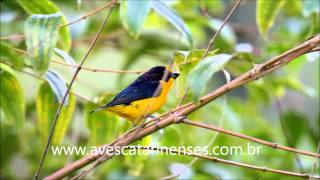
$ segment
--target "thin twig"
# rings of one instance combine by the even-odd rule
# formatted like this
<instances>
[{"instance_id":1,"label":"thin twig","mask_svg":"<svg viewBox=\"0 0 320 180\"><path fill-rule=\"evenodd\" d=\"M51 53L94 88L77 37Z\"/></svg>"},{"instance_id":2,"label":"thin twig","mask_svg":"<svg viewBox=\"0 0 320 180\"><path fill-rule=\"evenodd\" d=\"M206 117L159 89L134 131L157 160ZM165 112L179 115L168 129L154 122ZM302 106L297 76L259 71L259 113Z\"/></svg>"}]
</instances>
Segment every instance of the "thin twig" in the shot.
<instances>
[{"instance_id":1,"label":"thin twig","mask_svg":"<svg viewBox=\"0 0 320 180\"><path fill-rule=\"evenodd\" d=\"M146 126L138 132L138 136L134 139L132 139L132 130L120 136L115 140L111 144L111 146L115 146L119 144L119 140L121 139L121 145L127 145L132 143L137 140L149 135L157 131L173 124L179 123L181 121L180 117L186 116L191 113L202 107L221 96L232 90L250 82L265 75L269 74L274 71L287 64L298 57L306 53L311 51L312 49L320 44L320 34L307 40L303 43L280 55L273 58L241 75L230 82L222 86L210 93L200 98L200 102L196 104L192 102L185 104L180 107L176 108L173 113L169 112L164 113L167 114L161 119L157 125L154 124ZM90 154L56 171L44 179L58 179L62 178L75 171L89 164L99 158L102 154ZM320 156L317 154L303 151L302 154L314 157ZM298 151L291 149L283 148L287 151L301 153ZM272 147L277 147L276 143L271 143ZM100 146L103 147L108 146L108 144ZM175 113L175 116L171 115ZM124 139L122 137L125 135Z\"/></svg>"},{"instance_id":2,"label":"thin twig","mask_svg":"<svg viewBox=\"0 0 320 180\"><path fill-rule=\"evenodd\" d=\"M228 14L223 23L218 30L212 37L210 40L208 45L201 59L204 59L207 55L209 51L212 47L213 44L215 40L218 36L225 25L235 10L237 9L241 2L241 0L237 0L237 1L233 7Z\"/></svg>"},{"instance_id":3,"label":"thin twig","mask_svg":"<svg viewBox=\"0 0 320 180\"><path fill-rule=\"evenodd\" d=\"M56 124L61 112L61 110L68 94L77 76L80 71L82 66L90 53L92 50L102 30L109 18L112 12L113 8L114 7L111 7L108 13L99 30L96 35L96 36L94 40L87 51L82 60L80 64L75 72L68 88L63 98L61 103L58 108L54 119L50 129L48 140L42 157L38 168L35 177L35 179L38 179L40 174L41 169L43 165L46 155L48 151L49 145L50 145L53 134L55 127Z\"/></svg>"},{"instance_id":4,"label":"thin twig","mask_svg":"<svg viewBox=\"0 0 320 180\"><path fill-rule=\"evenodd\" d=\"M216 131L221 133L230 135L236 137L244 139L271 147L275 149L279 149L287 151L314 157L319 158L320 158L320 154L314 153L307 151L297 149L281 145L277 143L274 143L263 140L249 136L239 133L228 130L218 127L211 125L206 124L201 122L192 121L187 119L183 119L185 120L182 120L182 123L188 124L194 126L200 127L206 129Z\"/></svg>"},{"instance_id":5,"label":"thin twig","mask_svg":"<svg viewBox=\"0 0 320 180\"><path fill-rule=\"evenodd\" d=\"M110 69L94 68L86 67L82 67L82 71L83 70L94 72L103 72L114 73L118 73L122 74L120 73L133 74L140 74L146 71L142 70L138 70L134 71L126 70L114 70ZM79 67L77 65L73 65L65 63L60 61L54 60L50 61L56 64L58 64L69 67L77 67L75 68Z\"/></svg>"}]
</instances>

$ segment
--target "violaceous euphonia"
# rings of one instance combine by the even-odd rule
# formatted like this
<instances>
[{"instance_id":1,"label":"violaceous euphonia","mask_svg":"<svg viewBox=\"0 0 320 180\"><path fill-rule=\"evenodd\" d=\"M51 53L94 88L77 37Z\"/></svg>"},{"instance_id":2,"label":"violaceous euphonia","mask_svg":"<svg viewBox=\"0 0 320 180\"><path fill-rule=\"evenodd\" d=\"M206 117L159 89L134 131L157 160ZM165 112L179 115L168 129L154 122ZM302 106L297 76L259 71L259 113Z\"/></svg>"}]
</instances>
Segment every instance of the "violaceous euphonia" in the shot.
<instances>
[{"instance_id":1,"label":"violaceous euphonia","mask_svg":"<svg viewBox=\"0 0 320 180\"><path fill-rule=\"evenodd\" d=\"M153 113L160 109L166 101L168 93L173 84L174 81L180 74L172 72L169 67L157 66L152 68L140 76L132 83L113 98L113 100L105 105L98 108L92 112L100 110L106 110L114 113L130 121L135 125L141 122L141 120L149 116Z\"/></svg>"}]
</instances>

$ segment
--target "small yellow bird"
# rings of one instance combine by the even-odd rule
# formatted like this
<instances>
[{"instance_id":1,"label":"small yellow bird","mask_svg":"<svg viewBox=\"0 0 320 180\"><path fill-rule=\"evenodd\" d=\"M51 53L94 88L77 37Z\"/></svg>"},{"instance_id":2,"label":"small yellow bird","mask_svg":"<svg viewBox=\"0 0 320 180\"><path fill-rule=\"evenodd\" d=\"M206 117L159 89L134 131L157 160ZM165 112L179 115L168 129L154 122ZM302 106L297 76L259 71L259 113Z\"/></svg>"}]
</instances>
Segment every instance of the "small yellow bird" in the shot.
<instances>
[{"instance_id":1,"label":"small yellow bird","mask_svg":"<svg viewBox=\"0 0 320 180\"><path fill-rule=\"evenodd\" d=\"M100 107L90 113L100 110L104 109L108 111L112 112L120 116L129 120L135 125L140 124L141 120L149 116L153 113L160 109L166 101L168 93L173 84L174 80L180 75L177 73L173 73L169 67L157 66L152 68L140 76L131 84L117 95L115 97L112 101L101 107Z\"/></svg>"}]
</instances>

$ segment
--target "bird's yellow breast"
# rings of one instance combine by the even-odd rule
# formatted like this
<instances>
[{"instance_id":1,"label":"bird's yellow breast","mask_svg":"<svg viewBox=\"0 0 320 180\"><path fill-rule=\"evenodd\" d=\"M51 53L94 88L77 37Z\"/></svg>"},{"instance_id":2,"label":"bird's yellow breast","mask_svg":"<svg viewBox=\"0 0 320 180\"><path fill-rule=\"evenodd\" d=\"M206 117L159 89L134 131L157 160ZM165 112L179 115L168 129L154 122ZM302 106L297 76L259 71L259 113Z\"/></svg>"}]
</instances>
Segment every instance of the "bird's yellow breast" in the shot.
<instances>
[{"instance_id":1,"label":"bird's yellow breast","mask_svg":"<svg viewBox=\"0 0 320 180\"><path fill-rule=\"evenodd\" d=\"M162 106L166 101L169 90L171 87L173 83L173 78L169 78L171 79L167 82L161 80L160 82L161 86L161 91L159 96L146 99L139 100L131 102L129 105L118 105L106 108L109 111L115 113L120 116L129 120L135 124L139 124L141 120L155 112L161 108Z\"/></svg>"}]
</instances>

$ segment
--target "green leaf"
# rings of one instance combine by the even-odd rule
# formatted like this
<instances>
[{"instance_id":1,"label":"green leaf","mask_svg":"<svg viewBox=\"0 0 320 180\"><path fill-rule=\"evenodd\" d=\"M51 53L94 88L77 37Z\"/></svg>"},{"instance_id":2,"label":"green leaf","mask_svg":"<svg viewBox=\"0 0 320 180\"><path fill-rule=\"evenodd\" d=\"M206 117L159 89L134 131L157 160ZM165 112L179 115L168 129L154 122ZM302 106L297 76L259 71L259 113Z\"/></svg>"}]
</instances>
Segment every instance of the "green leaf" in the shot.
<instances>
[{"instance_id":1,"label":"green leaf","mask_svg":"<svg viewBox=\"0 0 320 180\"><path fill-rule=\"evenodd\" d=\"M62 78L59 74L54 71L49 69L45 74L45 77L49 84L51 88L54 93L56 98L58 99L61 104L63 99L63 98L67 91L67 87L64 80ZM64 105L67 105L69 100L69 93L64 103Z\"/></svg>"},{"instance_id":2,"label":"green leaf","mask_svg":"<svg viewBox=\"0 0 320 180\"><path fill-rule=\"evenodd\" d=\"M120 5L120 15L121 21L124 26L129 32L132 36L136 38L138 37L143 24L147 17L151 8L151 1L149 0L140 1L138 0L122 0L122 1Z\"/></svg>"},{"instance_id":3,"label":"green leaf","mask_svg":"<svg viewBox=\"0 0 320 180\"><path fill-rule=\"evenodd\" d=\"M152 1L152 8L159 14L165 18L180 31L183 35L188 41L190 46L193 46L193 40L191 32L185 24L182 18L172 9L171 9L162 2L160 1Z\"/></svg>"},{"instance_id":4,"label":"green leaf","mask_svg":"<svg viewBox=\"0 0 320 180\"><path fill-rule=\"evenodd\" d=\"M110 112L104 110L98 111L94 113L91 114L90 112L98 107L97 105L92 103L88 103L85 108L86 125L90 132L90 143L94 145L99 145L107 143L115 137L116 137L118 130L119 118L114 114Z\"/></svg>"},{"instance_id":5,"label":"green leaf","mask_svg":"<svg viewBox=\"0 0 320 180\"><path fill-rule=\"evenodd\" d=\"M25 25L26 43L29 54L33 59L33 66L35 70L42 74L47 71L53 51L56 45L58 37L58 31L61 21L61 14L57 13L58 14L44 15L33 15L26 21Z\"/></svg>"},{"instance_id":6,"label":"green leaf","mask_svg":"<svg viewBox=\"0 0 320 180\"><path fill-rule=\"evenodd\" d=\"M213 74L218 71L222 69L225 64L232 58L232 56L228 54L219 54L214 56L208 57L206 58L197 65L190 73L188 77L188 85L191 89L193 96L194 101L197 101L202 93L203 93L205 87L207 83L210 79Z\"/></svg>"},{"instance_id":7,"label":"green leaf","mask_svg":"<svg viewBox=\"0 0 320 180\"><path fill-rule=\"evenodd\" d=\"M0 41L0 50L1 54L0 55L1 61L7 62L14 66L15 68L20 69L24 66L24 60L22 56L16 52L15 52L11 49L14 47L10 46L12 45L3 41Z\"/></svg>"},{"instance_id":8,"label":"green leaf","mask_svg":"<svg viewBox=\"0 0 320 180\"><path fill-rule=\"evenodd\" d=\"M276 18L276 17L285 3L287 1L285 0L259 0L255 3L257 3L256 12L256 19L258 28L261 34L261 35L265 36L268 31L273 25Z\"/></svg>"},{"instance_id":9,"label":"green leaf","mask_svg":"<svg viewBox=\"0 0 320 180\"><path fill-rule=\"evenodd\" d=\"M45 145L49 132L50 128L54 119L59 103L56 99L54 94L51 89L48 83L42 83L39 88L36 99L36 103L37 123L38 127L42 141ZM55 129L53 136L52 144L58 144L62 141L69 126L72 118L73 113L75 109L75 99L74 95L70 94L69 98L69 102L67 106L63 106L59 117Z\"/></svg>"},{"instance_id":10,"label":"green leaf","mask_svg":"<svg viewBox=\"0 0 320 180\"><path fill-rule=\"evenodd\" d=\"M11 125L15 125L16 127L20 128L23 126L23 122L25 118L25 107L26 105L23 90L14 74L14 72L10 67L6 65L1 63L0 66L0 80L1 84L0 89L0 95L1 103L0 107L3 112L4 112L5 122Z\"/></svg>"},{"instance_id":11,"label":"green leaf","mask_svg":"<svg viewBox=\"0 0 320 180\"><path fill-rule=\"evenodd\" d=\"M56 13L60 11L59 9L52 1L48 0L34 0L30 1L24 0L17 0L18 4L29 14L31 15L34 14L51 14ZM71 46L71 36L68 27L64 27L59 29L59 40L58 45L59 47L67 52L70 50ZM67 24L67 20L66 20L65 16L62 15L62 24Z\"/></svg>"},{"instance_id":12,"label":"green leaf","mask_svg":"<svg viewBox=\"0 0 320 180\"><path fill-rule=\"evenodd\" d=\"M198 64L202 57L205 51L205 49L195 49L191 51L178 51L174 53L174 55L173 59L174 63L179 65L178 68L179 68L180 76L178 79L178 83L180 94L181 94L186 90L187 86L187 76L192 69ZM209 52L207 56L207 57L214 56L217 51L216 49L215 51Z\"/></svg>"}]
</instances>

